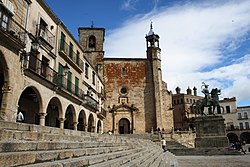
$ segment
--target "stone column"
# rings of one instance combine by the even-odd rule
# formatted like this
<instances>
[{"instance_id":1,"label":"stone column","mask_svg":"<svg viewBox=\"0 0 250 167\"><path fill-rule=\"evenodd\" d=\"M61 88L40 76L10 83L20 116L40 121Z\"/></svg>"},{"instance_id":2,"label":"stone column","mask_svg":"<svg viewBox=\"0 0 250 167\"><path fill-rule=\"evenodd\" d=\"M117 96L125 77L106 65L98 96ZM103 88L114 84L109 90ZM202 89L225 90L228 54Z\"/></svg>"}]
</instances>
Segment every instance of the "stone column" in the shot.
<instances>
[{"instance_id":1,"label":"stone column","mask_svg":"<svg viewBox=\"0 0 250 167\"><path fill-rule=\"evenodd\" d=\"M42 126L45 126L45 118L47 114L48 113L39 113L40 119L40 123L38 123Z\"/></svg>"},{"instance_id":2,"label":"stone column","mask_svg":"<svg viewBox=\"0 0 250 167\"><path fill-rule=\"evenodd\" d=\"M78 130L77 129L78 122L74 122L74 130Z\"/></svg>"},{"instance_id":3,"label":"stone column","mask_svg":"<svg viewBox=\"0 0 250 167\"><path fill-rule=\"evenodd\" d=\"M14 122L16 121L16 117L18 106L14 105L14 102L16 98L13 97L13 88L5 83L1 91L2 91L2 101L0 113L0 120L2 120Z\"/></svg>"},{"instance_id":4,"label":"stone column","mask_svg":"<svg viewBox=\"0 0 250 167\"><path fill-rule=\"evenodd\" d=\"M63 129L64 129L64 121L67 119L63 118L59 118L60 124L60 128Z\"/></svg>"}]
</instances>

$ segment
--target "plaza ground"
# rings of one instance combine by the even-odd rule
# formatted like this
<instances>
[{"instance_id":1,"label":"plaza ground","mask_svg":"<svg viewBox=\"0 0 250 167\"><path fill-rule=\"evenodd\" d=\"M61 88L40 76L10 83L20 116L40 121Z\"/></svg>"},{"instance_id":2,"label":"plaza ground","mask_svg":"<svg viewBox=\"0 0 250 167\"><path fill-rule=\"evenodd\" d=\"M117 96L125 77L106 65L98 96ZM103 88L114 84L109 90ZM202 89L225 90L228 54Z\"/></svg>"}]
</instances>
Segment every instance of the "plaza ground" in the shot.
<instances>
[{"instance_id":1,"label":"plaza ground","mask_svg":"<svg viewBox=\"0 0 250 167\"><path fill-rule=\"evenodd\" d=\"M217 156L176 156L177 163L177 167L250 167L250 155L249 153L245 155L231 155L225 156L227 155Z\"/></svg>"}]
</instances>

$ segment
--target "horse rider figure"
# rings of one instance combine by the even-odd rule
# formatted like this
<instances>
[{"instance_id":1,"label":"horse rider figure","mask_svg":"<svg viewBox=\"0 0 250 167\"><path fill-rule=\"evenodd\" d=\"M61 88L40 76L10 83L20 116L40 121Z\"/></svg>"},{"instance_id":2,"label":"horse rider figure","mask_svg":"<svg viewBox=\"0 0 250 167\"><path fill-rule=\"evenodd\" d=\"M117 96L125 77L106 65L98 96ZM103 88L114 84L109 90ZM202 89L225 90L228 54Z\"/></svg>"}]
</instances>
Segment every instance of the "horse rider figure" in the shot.
<instances>
[{"instance_id":1,"label":"horse rider figure","mask_svg":"<svg viewBox=\"0 0 250 167\"><path fill-rule=\"evenodd\" d=\"M201 86L205 88L202 89L202 93L205 94L205 99L207 104L209 102L211 98L208 88L209 85L205 84L206 83L202 82L203 85Z\"/></svg>"}]
</instances>

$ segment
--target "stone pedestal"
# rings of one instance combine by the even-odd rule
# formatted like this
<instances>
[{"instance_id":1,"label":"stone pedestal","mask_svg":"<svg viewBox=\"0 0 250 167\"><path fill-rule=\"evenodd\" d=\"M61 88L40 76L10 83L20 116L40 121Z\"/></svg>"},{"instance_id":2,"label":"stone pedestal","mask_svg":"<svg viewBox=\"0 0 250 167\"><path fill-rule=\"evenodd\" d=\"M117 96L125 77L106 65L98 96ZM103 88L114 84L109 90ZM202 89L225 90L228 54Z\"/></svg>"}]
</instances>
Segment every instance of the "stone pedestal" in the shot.
<instances>
[{"instance_id":1,"label":"stone pedestal","mask_svg":"<svg viewBox=\"0 0 250 167\"><path fill-rule=\"evenodd\" d=\"M197 117L195 121L196 129L195 147L198 148L218 147L228 147L228 140L225 134L225 129L224 118L221 116L203 116L201 117Z\"/></svg>"}]
</instances>

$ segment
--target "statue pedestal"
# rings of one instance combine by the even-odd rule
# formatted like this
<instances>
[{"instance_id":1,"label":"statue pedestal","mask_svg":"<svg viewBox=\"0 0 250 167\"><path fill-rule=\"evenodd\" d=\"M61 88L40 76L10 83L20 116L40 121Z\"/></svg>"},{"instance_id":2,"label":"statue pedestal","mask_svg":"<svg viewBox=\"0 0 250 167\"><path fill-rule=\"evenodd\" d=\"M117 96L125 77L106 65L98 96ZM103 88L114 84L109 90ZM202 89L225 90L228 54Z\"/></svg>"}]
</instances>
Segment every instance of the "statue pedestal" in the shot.
<instances>
[{"instance_id":1,"label":"statue pedestal","mask_svg":"<svg viewBox=\"0 0 250 167\"><path fill-rule=\"evenodd\" d=\"M195 144L195 148L200 148L219 147L228 147L228 140L225 134L225 129L224 118L221 116L205 116L201 117L197 117L195 120L196 132Z\"/></svg>"}]
</instances>

